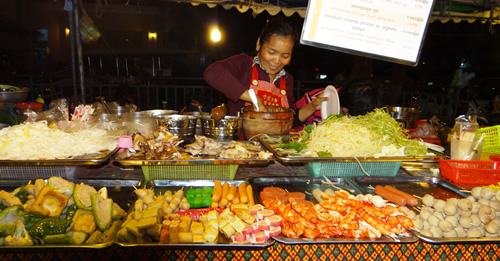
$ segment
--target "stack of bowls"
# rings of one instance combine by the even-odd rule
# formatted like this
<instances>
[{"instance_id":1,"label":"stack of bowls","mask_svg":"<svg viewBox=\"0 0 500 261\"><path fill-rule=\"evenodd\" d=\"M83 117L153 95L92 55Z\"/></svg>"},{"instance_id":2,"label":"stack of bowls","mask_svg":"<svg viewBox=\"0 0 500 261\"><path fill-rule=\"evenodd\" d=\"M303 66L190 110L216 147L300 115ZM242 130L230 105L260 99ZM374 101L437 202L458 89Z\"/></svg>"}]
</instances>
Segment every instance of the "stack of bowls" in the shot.
<instances>
[{"instance_id":1,"label":"stack of bowls","mask_svg":"<svg viewBox=\"0 0 500 261\"><path fill-rule=\"evenodd\" d=\"M192 112L185 112L184 115L188 115L197 117L196 128L195 134L200 136L204 135L201 121L201 117L207 116L211 114L207 112L202 112L194 111Z\"/></svg>"},{"instance_id":2,"label":"stack of bowls","mask_svg":"<svg viewBox=\"0 0 500 261\"><path fill-rule=\"evenodd\" d=\"M222 119L217 121L213 119L209 116L204 116L201 118L203 131L203 135L220 141L231 140L239 140L242 126L242 120L240 117L232 116L226 116Z\"/></svg>"}]
</instances>

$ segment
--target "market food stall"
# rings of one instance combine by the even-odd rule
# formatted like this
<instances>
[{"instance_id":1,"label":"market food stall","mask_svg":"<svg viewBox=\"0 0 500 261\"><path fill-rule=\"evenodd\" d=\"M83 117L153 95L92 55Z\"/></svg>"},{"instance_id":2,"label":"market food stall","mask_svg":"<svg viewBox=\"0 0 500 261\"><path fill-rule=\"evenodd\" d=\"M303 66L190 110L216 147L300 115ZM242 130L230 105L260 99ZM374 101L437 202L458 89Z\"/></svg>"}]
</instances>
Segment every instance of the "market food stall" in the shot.
<instances>
[{"instance_id":1,"label":"market food stall","mask_svg":"<svg viewBox=\"0 0 500 261\"><path fill-rule=\"evenodd\" d=\"M413 155L386 156L348 155L349 149L343 148L344 157L338 157L333 149L328 149L329 154L319 158L310 142L306 151L298 151L282 145L299 145L298 135L260 135L256 141L217 141L204 136L196 136L192 143L179 146L182 140L160 124L151 138L135 134L132 143L118 143L117 136L109 136L114 145L95 154L89 152L82 155L67 157L63 156L42 158L33 152L22 159L22 152L11 159L7 153L2 160L3 173L19 172L5 177L0 186L4 192L2 204L6 206L0 217L2 225L10 224L14 231L3 233L6 246L0 247L2 260L55 259L167 259L230 259L260 260L336 258L355 259L439 259L456 258L489 260L498 258L498 224L495 231L491 230L496 221L497 186L461 184L442 177L436 170L447 155L420 153L421 145L417 140L405 139L406 146L413 148ZM7 205L5 194L20 199L20 187L36 203L42 195L66 194L64 207L55 215L36 210L34 202L21 204L23 215L15 204ZM37 124L10 127L2 130L12 138L37 137ZM396 205L397 200L376 190L389 185L417 199ZM356 119L328 119L311 130L312 137L323 131L321 125L332 129L338 124L356 125ZM48 233L39 222L50 219L65 220L69 230ZM378 125L400 126L391 116L374 112L362 119L363 125L374 126L366 118L377 116ZM190 192L209 193L209 203L190 201ZM474 204L489 206L468 223L462 217L472 217ZM443 220L452 224L451 215L468 231L464 235ZM97 135L82 135L81 129L58 133L61 138L65 135L90 136L94 141ZM76 226L84 216L90 217L93 228ZM24 219L15 223L4 219L8 212ZM68 219L71 199L75 202L78 213ZM112 202L119 206L106 214L101 207ZM43 129L41 137L46 139L59 129ZM26 213L42 219L28 226ZM173 227L183 227L182 222L190 222L185 231L175 231ZM390 131L399 134L405 133L396 127ZM339 140L335 146L341 148L345 142ZM204 224L201 231L192 224ZM370 139L371 147L378 147L377 143ZM183 131L179 131L181 137L187 138ZM219 229L209 228L215 223ZM219 150L210 156L210 150ZM414 168L420 162L422 169ZM26 146L26 140L18 145ZM359 138L355 144L364 142ZM102 138L105 132L98 132Z\"/></svg>"}]
</instances>

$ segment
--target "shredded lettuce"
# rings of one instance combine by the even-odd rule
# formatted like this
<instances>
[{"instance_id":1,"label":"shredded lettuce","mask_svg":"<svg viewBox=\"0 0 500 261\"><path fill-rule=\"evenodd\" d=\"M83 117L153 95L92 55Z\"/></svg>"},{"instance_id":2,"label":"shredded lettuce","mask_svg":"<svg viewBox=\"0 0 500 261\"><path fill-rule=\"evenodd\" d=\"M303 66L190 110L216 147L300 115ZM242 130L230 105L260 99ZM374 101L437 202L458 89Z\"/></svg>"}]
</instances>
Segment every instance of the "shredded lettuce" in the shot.
<instances>
[{"instance_id":1,"label":"shredded lettuce","mask_svg":"<svg viewBox=\"0 0 500 261\"><path fill-rule=\"evenodd\" d=\"M292 144L289 143L288 148L302 148L296 151L306 154L316 154L320 157L364 157L399 156L419 156L427 154L427 147L418 140L412 140L408 138L407 130L401 128L397 121L393 118L384 109L377 109L367 114L354 117L347 117L339 115L331 115L320 124L307 126L301 134L300 139Z\"/></svg>"}]
</instances>

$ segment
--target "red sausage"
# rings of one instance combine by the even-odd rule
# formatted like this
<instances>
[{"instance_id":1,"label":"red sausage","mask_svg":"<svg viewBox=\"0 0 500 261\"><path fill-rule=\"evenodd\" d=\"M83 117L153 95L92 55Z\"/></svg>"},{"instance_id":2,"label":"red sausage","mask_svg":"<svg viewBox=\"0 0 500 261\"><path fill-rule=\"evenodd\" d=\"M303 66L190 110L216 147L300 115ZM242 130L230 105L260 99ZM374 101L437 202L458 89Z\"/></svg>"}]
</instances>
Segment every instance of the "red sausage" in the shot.
<instances>
[{"instance_id":1,"label":"red sausage","mask_svg":"<svg viewBox=\"0 0 500 261\"><path fill-rule=\"evenodd\" d=\"M288 193L282 188L278 187L266 187L262 190L268 192L269 192L276 195L280 196L284 196Z\"/></svg>"},{"instance_id":2,"label":"red sausage","mask_svg":"<svg viewBox=\"0 0 500 261\"><path fill-rule=\"evenodd\" d=\"M262 190L260 193L260 197L261 201L271 201L277 199L277 196L274 194L267 191Z\"/></svg>"},{"instance_id":3,"label":"red sausage","mask_svg":"<svg viewBox=\"0 0 500 261\"><path fill-rule=\"evenodd\" d=\"M405 197L401 196L400 195L390 191L383 187L379 185L378 184L375 188L375 193L383 198L399 205L403 206L407 204L407 201Z\"/></svg>"},{"instance_id":4,"label":"red sausage","mask_svg":"<svg viewBox=\"0 0 500 261\"><path fill-rule=\"evenodd\" d=\"M411 195L395 188L389 185L385 185L384 188L401 196L405 197L407 201L407 204L411 206L417 206L418 202L418 199Z\"/></svg>"},{"instance_id":5,"label":"red sausage","mask_svg":"<svg viewBox=\"0 0 500 261\"><path fill-rule=\"evenodd\" d=\"M287 196L292 198L296 200L301 199L305 199L306 197L305 193L301 192L288 192Z\"/></svg>"},{"instance_id":6,"label":"red sausage","mask_svg":"<svg viewBox=\"0 0 500 261\"><path fill-rule=\"evenodd\" d=\"M302 199L296 199L296 201L301 203L304 204L304 205L309 207L310 206L314 206L314 203L308 200Z\"/></svg>"}]
</instances>

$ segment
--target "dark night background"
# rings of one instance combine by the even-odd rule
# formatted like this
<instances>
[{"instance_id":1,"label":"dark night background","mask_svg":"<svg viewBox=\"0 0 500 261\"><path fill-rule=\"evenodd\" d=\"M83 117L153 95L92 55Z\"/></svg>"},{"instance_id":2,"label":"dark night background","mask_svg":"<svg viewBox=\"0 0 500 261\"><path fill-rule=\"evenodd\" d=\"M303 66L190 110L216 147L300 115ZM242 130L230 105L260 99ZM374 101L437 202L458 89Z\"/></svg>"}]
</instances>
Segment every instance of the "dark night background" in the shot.
<instances>
[{"instance_id":1,"label":"dark night background","mask_svg":"<svg viewBox=\"0 0 500 261\"><path fill-rule=\"evenodd\" d=\"M124 73L123 62L127 59L129 72L135 76L151 75L151 57L161 57L162 71L157 72L157 76L180 77L201 77L205 67L214 61L241 52L253 53L258 35L266 20L272 17L266 12L254 15L251 10L243 13L233 8L226 10L220 6L211 9L205 4L195 5L156 0L139 1L135 0L121 0L109 1L109 6L100 6L104 1L83 1L83 6L103 36L97 42L83 45L85 75L111 77L117 75L116 60L120 62L120 73ZM412 67L309 46L299 45L295 48L291 65L287 68L297 80L317 80L322 75L331 82L337 73L344 72L348 76L355 71L370 74L381 82L392 82L400 85L402 91L446 92L455 71L462 65L465 71L477 73L472 81L468 93L460 94L466 99L470 98L470 90L479 95L478 99L491 100L496 94L496 87L500 70L500 32L494 32L499 26L477 21L472 23L464 21L457 23L451 21L444 23L437 21L429 24L418 66ZM68 13L63 10L64 1L42 0L35 1L21 0L8 0L0 13L0 37L9 40L0 42L0 78L4 84L15 83L19 75L47 75L57 72L66 72L70 75L70 52L69 41L64 34L64 28L68 27ZM223 40L215 45L208 40L209 27L216 21L223 35ZM301 28L304 20L297 14L286 18L281 12L277 17L283 17ZM40 41L33 32L37 29L46 29L48 38ZM155 42L148 41L147 32L157 32L158 38ZM358 68L364 64L369 68Z\"/></svg>"}]
</instances>

